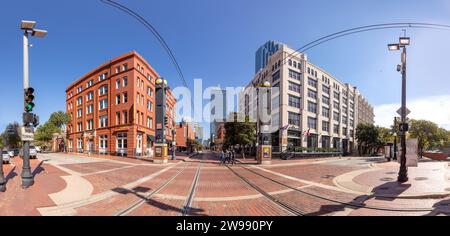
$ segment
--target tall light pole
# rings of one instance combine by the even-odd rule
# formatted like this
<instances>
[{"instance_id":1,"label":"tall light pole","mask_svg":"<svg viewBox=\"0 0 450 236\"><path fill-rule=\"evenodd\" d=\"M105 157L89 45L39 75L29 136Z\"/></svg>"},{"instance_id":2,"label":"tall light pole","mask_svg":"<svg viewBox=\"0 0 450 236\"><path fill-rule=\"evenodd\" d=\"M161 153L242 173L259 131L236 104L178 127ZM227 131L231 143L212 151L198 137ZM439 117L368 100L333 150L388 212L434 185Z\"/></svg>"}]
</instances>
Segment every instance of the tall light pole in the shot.
<instances>
[{"instance_id":1,"label":"tall light pole","mask_svg":"<svg viewBox=\"0 0 450 236\"><path fill-rule=\"evenodd\" d=\"M29 35L38 37L42 38L47 35L47 31L43 30L35 29L36 23L35 21L31 21L23 20L21 23L21 28L24 32L23 37L23 86L25 94L25 112L23 115L23 122L24 128L22 132L22 136L24 136L24 133L34 133L33 127L29 124L33 123L36 127L38 123L38 117L32 113L34 106L33 99L34 101L34 89L29 86L29 55L28 51L30 46L29 43ZM34 138L28 139L23 138L23 165L21 177L22 177L22 187L25 188L31 187L34 183L34 178L31 171L30 162L30 157L29 152L30 142Z\"/></svg>"},{"instance_id":2,"label":"tall light pole","mask_svg":"<svg viewBox=\"0 0 450 236\"><path fill-rule=\"evenodd\" d=\"M3 154L0 154L0 192L5 192L6 190L6 180L4 175L3 166ZM0 152L2 152L2 149L0 149Z\"/></svg>"},{"instance_id":3,"label":"tall light pole","mask_svg":"<svg viewBox=\"0 0 450 236\"><path fill-rule=\"evenodd\" d=\"M261 112L260 90L266 91L267 99L266 104L262 104L265 112L262 114L267 114L267 112L270 117L270 107L271 95L270 91L271 83L266 81L266 82L257 85L256 89L257 95L257 144L256 142L257 148L257 158L258 164L271 164L272 152L271 133L269 133L270 119L263 122L261 122L260 112Z\"/></svg>"},{"instance_id":4,"label":"tall light pole","mask_svg":"<svg viewBox=\"0 0 450 236\"><path fill-rule=\"evenodd\" d=\"M406 119L408 111L406 105L406 95L407 63L407 55L406 46L410 45L410 37L400 37L399 43L395 44L389 44L388 47L390 51L397 51L402 49L401 62L403 63L396 68L402 75L402 106L399 113L401 113L401 122L399 132L400 130L401 148L401 154L400 169L398 178L398 182L403 183L408 182L408 170L406 166L406 134L409 128L407 124Z\"/></svg>"}]
</instances>

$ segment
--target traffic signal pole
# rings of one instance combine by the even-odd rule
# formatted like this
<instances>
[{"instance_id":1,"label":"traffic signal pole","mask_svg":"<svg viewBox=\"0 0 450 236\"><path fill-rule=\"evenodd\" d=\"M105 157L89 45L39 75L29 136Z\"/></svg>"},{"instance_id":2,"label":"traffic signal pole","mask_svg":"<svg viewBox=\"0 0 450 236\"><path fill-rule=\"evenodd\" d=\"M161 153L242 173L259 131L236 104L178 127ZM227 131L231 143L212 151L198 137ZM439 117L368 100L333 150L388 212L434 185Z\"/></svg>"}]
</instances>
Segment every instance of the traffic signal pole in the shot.
<instances>
[{"instance_id":1,"label":"traffic signal pole","mask_svg":"<svg viewBox=\"0 0 450 236\"><path fill-rule=\"evenodd\" d=\"M28 106L27 101L28 89L30 88L29 83L29 56L28 49L29 51L28 32L25 30L23 40L23 79L24 91L25 95L24 100L25 113L29 113L27 106ZM29 149L30 145L30 141L23 141L23 164L21 176L22 178L22 188L28 188L34 185L34 178L31 171ZM24 114L23 126L28 129L30 125L25 118L27 116Z\"/></svg>"}]
</instances>

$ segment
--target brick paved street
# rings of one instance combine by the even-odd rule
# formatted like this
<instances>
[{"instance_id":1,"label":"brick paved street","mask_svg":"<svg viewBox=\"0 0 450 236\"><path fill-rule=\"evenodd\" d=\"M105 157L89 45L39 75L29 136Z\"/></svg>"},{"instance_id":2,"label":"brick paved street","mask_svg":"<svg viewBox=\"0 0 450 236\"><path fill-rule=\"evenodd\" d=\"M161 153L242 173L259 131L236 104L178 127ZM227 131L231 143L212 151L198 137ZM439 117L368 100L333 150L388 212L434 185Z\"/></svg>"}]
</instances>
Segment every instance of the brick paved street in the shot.
<instances>
[{"instance_id":1,"label":"brick paved street","mask_svg":"<svg viewBox=\"0 0 450 236\"><path fill-rule=\"evenodd\" d=\"M448 182L448 162L425 162L420 164L419 168L410 168L411 181L405 185L405 190L394 198L382 195L386 193L394 194L398 187L390 189L390 185L394 186L398 168L398 163L387 163L383 158L330 158L286 161L276 160L269 166L260 166L252 164L252 159L241 160L245 165L239 163L233 166L219 166L218 156L207 153L189 158L180 156L177 160L161 165L147 161L114 157L101 157L73 156L61 154L44 154L39 156L39 160L31 161L37 184L24 191L20 186L21 158L14 158L11 165L3 165L8 180L6 193L0 193L0 215L75 215L86 216L109 215L148 216L166 215L233 216L319 215L325 216L396 215L443 215L450 214L450 196L445 192L450 186ZM408 193L405 197L401 193Z\"/></svg>"}]
</instances>

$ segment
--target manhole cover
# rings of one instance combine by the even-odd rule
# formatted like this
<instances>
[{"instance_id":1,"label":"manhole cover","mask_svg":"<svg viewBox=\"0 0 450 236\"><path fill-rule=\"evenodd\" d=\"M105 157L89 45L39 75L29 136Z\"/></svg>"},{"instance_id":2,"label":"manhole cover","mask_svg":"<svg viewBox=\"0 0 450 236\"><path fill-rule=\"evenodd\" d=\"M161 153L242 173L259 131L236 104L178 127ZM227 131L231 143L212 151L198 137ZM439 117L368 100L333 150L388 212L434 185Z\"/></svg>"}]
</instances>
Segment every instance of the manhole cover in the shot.
<instances>
[{"instance_id":1,"label":"manhole cover","mask_svg":"<svg viewBox=\"0 0 450 236\"><path fill-rule=\"evenodd\" d=\"M413 180L420 181L424 181L429 179L425 177L418 177Z\"/></svg>"},{"instance_id":2,"label":"manhole cover","mask_svg":"<svg viewBox=\"0 0 450 236\"><path fill-rule=\"evenodd\" d=\"M394 181L394 179L392 178L383 178L379 180L386 182Z\"/></svg>"}]
</instances>

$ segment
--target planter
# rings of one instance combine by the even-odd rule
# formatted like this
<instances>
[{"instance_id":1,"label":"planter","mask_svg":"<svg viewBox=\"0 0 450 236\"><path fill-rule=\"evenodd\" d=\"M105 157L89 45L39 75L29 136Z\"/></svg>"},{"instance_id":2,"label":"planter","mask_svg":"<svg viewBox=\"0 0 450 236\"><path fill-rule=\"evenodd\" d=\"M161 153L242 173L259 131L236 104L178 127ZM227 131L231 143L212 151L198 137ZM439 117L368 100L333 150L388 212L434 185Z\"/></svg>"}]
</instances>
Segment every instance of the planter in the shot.
<instances>
[{"instance_id":1,"label":"planter","mask_svg":"<svg viewBox=\"0 0 450 236\"><path fill-rule=\"evenodd\" d=\"M425 152L424 154L423 152L423 156L434 160L442 161L448 159L449 155L448 154L440 153L429 153Z\"/></svg>"}]
</instances>

